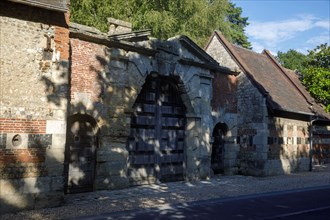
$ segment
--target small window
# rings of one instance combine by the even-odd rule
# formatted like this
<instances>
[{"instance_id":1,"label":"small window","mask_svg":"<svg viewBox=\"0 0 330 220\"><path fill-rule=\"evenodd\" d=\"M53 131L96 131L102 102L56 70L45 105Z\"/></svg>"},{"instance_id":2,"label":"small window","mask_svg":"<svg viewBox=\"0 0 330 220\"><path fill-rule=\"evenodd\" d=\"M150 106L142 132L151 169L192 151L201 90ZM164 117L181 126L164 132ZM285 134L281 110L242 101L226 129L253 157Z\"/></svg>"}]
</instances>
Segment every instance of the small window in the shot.
<instances>
[{"instance_id":1,"label":"small window","mask_svg":"<svg viewBox=\"0 0 330 220\"><path fill-rule=\"evenodd\" d=\"M22 143L22 139L21 135L17 134L13 136L12 141L12 145L15 147L19 147Z\"/></svg>"}]
</instances>

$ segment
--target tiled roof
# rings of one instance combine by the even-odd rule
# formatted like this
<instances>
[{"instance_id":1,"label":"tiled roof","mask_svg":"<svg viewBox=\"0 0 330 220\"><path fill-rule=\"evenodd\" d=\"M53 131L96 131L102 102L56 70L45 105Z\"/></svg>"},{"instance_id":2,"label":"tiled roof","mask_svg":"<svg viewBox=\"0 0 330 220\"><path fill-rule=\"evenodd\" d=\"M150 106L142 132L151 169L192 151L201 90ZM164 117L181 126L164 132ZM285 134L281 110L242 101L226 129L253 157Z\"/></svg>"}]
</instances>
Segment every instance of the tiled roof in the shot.
<instances>
[{"instance_id":1,"label":"tiled roof","mask_svg":"<svg viewBox=\"0 0 330 220\"><path fill-rule=\"evenodd\" d=\"M223 44L234 59L250 79L254 85L258 88L260 92L266 96L268 106L271 110L309 115L317 115L323 117L330 118L330 115L325 112L322 107L317 104L301 83L294 71L283 68L267 50L264 50L263 53L258 53L234 45L228 42L221 33L215 32L218 38Z\"/></svg>"},{"instance_id":2,"label":"tiled roof","mask_svg":"<svg viewBox=\"0 0 330 220\"><path fill-rule=\"evenodd\" d=\"M67 4L67 0L8 0L17 3L29 5L33 7L37 7L55 11L63 12L67 12L68 8Z\"/></svg>"}]
</instances>

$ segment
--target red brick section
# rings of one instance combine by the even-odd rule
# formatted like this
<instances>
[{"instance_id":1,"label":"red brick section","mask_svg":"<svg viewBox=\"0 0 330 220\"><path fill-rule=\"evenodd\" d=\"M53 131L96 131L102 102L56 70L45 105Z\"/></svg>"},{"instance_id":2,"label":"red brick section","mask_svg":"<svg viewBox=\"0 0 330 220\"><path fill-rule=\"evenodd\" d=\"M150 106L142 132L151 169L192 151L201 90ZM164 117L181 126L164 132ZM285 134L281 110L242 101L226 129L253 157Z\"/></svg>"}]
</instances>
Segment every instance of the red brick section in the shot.
<instances>
[{"instance_id":1,"label":"red brick section","mask_svg":"<svg viewBox=\"0 0 330 220\"><path fill-rule=\"evenodd\" d=\"M102 78L100 74L103 70L104 66L103 57L105 56L104 51L104 47L100 45L84 41L77 39L71 39L71 48L72 52L71 57L72 61L71 76L71 99L74 100L75 98L74 96L75 92L78 92L90 94L92 101L98 101L101 91L101 84L105 84L101 80Z\"/></svg>"},{"instance_id":2,"label":"red brick section","mask_svg":"<svg viewBox=\"0 0 330 220\"><path fill-rule=\"evenodd\" d=\"M45 134L46 132L46 120L36 120L20 119L4 118L0 118L0 132L5 133L21 133L40 134Z\"/></svg>"},{"instance_id":3,"label":"red brick section","mask_svg":"<svg viewBox=\"0 0 330 220\"><path fill-rule=\"evenodd\" d=\"M56 51L59 51L60 53L61 60L69 60L69 55L70 57L69 50L69 28L68 30L69 18L70 14L66 12L64 21L61 22L63 26L56 26L55 31L55 35L54 39L55 43Z\"/></svg>"},{"instance_id":4,"label":"red brick section","mask_svg":"<svg viewBox=\"0 0 330 220\"><path fill-rule=\"evenodd\" d=\"M19 162L24 163L40 163L45 162L45 148L36 148L32 149L1 149L0 152L0 163L17 163Z\"/></svg>"},{"instance_id":5,"label":"red brick section","mask_svg":"<svg viewBox=\"0 0 330 220\"><path fill-rule=\"evenodd\" d=\"M45 148L38 148L36 149L0 149L0 178L19 178L32 177L47 176L47 171L45 165Z\"/></svg>"},{"instance_id":6,"label":"red brick section","mask_svg":"<svg viewBox=\"0 0 330 220\"><path fill-rule=\"evenodd\" d=\"M313 144L313 157L315 162L318 163L330 163L330 143L317 143L317 142ZM315 140L330 139L330 132L327 134L314 134L314 138L313 139Z\"/></svg>"},{"instance_id":7,"label":"red brick section","mask_svg":"<svg viewBox=\"0 0 330 220\"><path fill-rule=\"evenodd\" d=\"M215 73L214 75L213 73L214 78L213 83L213 96L211 101L211 105L213 110L218 111L220 107L225 106L227 112L236 113L237 113L237 100L235 95L236 93L237 82L237 78L235 76L227 75L219 73Z\"/></svg>"}]
</instances>

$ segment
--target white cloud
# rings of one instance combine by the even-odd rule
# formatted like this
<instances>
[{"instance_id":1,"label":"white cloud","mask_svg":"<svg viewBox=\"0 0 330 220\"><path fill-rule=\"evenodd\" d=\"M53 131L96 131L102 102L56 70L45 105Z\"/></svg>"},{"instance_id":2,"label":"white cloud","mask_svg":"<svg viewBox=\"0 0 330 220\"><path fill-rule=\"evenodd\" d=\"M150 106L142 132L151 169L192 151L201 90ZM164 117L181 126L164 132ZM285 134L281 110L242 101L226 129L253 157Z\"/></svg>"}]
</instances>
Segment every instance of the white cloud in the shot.
<instances>
[{"instance_id":1,"label":"white cloud","mask_svg":"<svg viewBox=\"0 0 330 220\"><path fill-rule=\"evenodd\" d=\"M266 47L262 44L261 44L258 42L255 41L251 42L251 43L253 50L254 51L258 53L262 53L263 51L263 50L267 49L272 55L277 55L277 51L276 53L275 50L277 48L270 47Z\"/></svg>"},{"instance_id":2,"label":"white cloud","mask_svg":"<svg viewBox=\"0 0 330 220\"><path fill-rule=\"evenodd\" d=\"M327 30L330 30L330 21L328 20L321 20L316 22L315 23L315 27L318 27L323 28Z\"/></svg>"},{"instance_id":3,"label":"white cloud","mask_svg":"<svg viewBox=\"0 0 330 220\"><path fill-rule=\"evenodd\" d=\"M287 20L276 22L249 22L252 24L246 28L246 32L248 36L252 37L259 40L267 41L271 44L283 41L290 39L294 37L296 33L305 31L311 29L313 26L313 21L309 18L305 18L307 19Z\"/></svg>"},{"instance_id":4,"label":"white cloud","mask_svg":"<svg viewBox=\"0 0 330 220\"><path fill-rule=\"evenodd\" d=\"M306 41L306 43L316 45L327 43L330 44L330 38L329 34L326 34L322 35L313 37Z\"/></svg>"},{"instance_id":5,"label":"white cloud","mask_svg":"<svg viewBox=\"0 0 330 220\"><path fill-rule=\"evenodd\" d=\"M252 42L251 43L252 47L254 51L259 53L263 51L265 48L263 45L258 42L254 41Z\"/></svg>"},{"instance_id":6,"label":"white cloud","mask_svg":"<svg viewBox=\"0 0 330 220\"><path fill-rule=\"evenodd\" d=\"M271 49L269 50L278 51L278 46L279 44L299 36L301 34L314 28L321 28L327 30L327 35L324 34L310 38L306 43L316 45L322 43L329 42L330 21L326 20L322 20L315 17L311 15L302 15L294 18L285 20L277 21L259 22L249 21L250 25L246 27L246 33L252 43L253 49L258 52L262 51L261 47Z\"/></svg>"}]
</instances>

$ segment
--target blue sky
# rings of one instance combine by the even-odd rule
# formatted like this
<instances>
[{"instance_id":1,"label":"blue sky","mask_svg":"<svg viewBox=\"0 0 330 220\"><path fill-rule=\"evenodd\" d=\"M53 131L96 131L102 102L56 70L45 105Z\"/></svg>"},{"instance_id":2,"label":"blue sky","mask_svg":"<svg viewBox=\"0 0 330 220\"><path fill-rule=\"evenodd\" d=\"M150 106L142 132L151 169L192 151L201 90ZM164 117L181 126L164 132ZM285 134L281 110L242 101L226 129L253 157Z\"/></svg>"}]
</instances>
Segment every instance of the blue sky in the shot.
<instances>
[{"instance_id":1,"label":"blue sky","mask_svg":"<svg viewBox=\"0 0 330 220\"><path fill-rule=\"evenodd\" d=\"M253 47L253 51L260 52L264 49L270 50L273 55L276 55L278 51L285 52L290 49L294 49L298 51L306 54L308 50L314 49L318 45L322 43L326 43L330 44L330 0L231 0L237 7L241 7L243 11L242 16L247 17L250 24L246 27L245 31Z\"/></svg>"}]
</instances>

